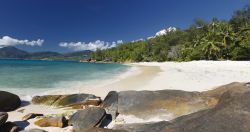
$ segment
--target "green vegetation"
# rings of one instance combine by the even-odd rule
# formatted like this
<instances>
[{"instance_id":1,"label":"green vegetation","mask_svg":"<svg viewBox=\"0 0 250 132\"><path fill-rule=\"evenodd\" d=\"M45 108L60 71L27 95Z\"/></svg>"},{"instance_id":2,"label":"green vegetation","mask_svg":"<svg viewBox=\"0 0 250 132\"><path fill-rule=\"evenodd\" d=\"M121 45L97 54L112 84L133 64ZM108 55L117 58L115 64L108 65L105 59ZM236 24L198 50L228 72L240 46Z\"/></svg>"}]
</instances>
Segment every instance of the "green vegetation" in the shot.
<instances>
[{"instance_id":1,"label":"green vegetation","mask_svg":"<svg viewBox=\"0 0 250 132\"><path fill-rule=\"evenodd\" d=\"M240 10L236 11L232 17L229 21L222 21L215 18L210 22L206 22L200 19L196 20L194 24L185 30L177 29L177 31L170 31L165 35L156 37L148 40L128 43L120 45L114 48L103 50L98 50L92 54L92 58L98 61L126 62L156 61L160 62L165 61L180 61L203 60L250 60L250 5L248 5Z\"/></svg>"}]
</instances>

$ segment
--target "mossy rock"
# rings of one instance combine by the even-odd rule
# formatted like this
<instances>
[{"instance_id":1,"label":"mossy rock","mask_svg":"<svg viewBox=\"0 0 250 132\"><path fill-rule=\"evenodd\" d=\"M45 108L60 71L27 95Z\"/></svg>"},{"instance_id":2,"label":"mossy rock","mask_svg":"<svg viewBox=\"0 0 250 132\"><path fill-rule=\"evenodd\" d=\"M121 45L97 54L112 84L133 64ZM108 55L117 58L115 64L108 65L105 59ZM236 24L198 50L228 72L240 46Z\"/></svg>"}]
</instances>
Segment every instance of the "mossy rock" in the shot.
<instances>
[{"instance_id":1,"label":"mossy rock","mask_svg":"<svg viewBox=\"0 0 250 132\"><path fill-rule=\"evenodd\" d=\"M96 95L88 94L73 94L69 95L53 95L37 96L33 97L32 102L34 104L46 105L50 106L61 107L72 107L82 105L88 105L86 106L93 104L99 105L101 101L100 98L95 96ZM91 100L96 100L96 102L92 101L92 103L91 104Z\"/></svg>"}]
</instances>

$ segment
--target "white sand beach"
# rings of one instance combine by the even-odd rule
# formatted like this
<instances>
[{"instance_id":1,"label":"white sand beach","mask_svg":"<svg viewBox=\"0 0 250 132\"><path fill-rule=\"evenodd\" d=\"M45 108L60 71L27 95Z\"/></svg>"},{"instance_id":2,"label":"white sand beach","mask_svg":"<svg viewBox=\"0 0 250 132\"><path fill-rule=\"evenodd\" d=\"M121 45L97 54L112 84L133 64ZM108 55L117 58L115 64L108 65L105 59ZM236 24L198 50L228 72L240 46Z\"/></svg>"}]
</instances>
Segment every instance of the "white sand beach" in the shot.
<instances>
[{"instance_id":1,"label":"white sand beach","mask_svg":"<svg viewBox=\"0 0 250 132\"><path fill-rule=\"evenodd\" d=\"M141 90L159 90L166 89L190 91L204 91L212 89L218 86L233 82L246 82L250 81L250 62L246 61L193 61L191 62L165 62L161 63L155 62L133 63L128 65L137 67L131 73L124 78L113 83L103 86L90 89L82 89L82 92L87 93L91 93L104 98L107 94L110 91Z\"/></svg>"},{"instance_id":2,"label":"white sand beach","mask_svg":"<svg viewBox=\"0 0 250 132\"><path fill-rule=\"evenodd\" d=\"M129 65L136 67L133 71L128 74L115 82L110 83L106 85L101 85L97 87L87 88L78 89L76 93L90 93L99 96L104 99L108 92L111 91L139 90L156 90L169 89L189 91L204 91L212 89L218 86L233 82L246 82L250 81L250 62L244 61L193 61L191 62L166 62L160 63L156 62L144 63L134 63ZM15 111L9 113L9 121L21 121L21 117L28 113L40 113L44 114L59 113L63 113L64 110L41 106L28 105L19 109L25 109L23 113ZM58 132L63 131L69 131L71 128L66 128L62 129L58 128L41 128L45 130ZM25 129L34 128L40 128L32 124L33 120L29 120L30 125ZM67 93L66 91L61 93ZM131 123L131 121L126 121ZM71 92L74 93L74 91Z\"/></svg>"},{"instance_id":3,"label":"white sand beach","mask_svg":"<svg viewBox=\"0 0 250 132\"><path fill-rule=\"evenodd\" d=\"M250 81L250 61L194 61L190 62L175 62L153 63L137 63L133 65L152 66L159 66L162 72L159 72L156 77L155 77L145 86L138 89L139 90L150 90L171 89L189 91L203 91L210 90L218 86L233 82L246 82Z\"/></svg>"}]
</instances>

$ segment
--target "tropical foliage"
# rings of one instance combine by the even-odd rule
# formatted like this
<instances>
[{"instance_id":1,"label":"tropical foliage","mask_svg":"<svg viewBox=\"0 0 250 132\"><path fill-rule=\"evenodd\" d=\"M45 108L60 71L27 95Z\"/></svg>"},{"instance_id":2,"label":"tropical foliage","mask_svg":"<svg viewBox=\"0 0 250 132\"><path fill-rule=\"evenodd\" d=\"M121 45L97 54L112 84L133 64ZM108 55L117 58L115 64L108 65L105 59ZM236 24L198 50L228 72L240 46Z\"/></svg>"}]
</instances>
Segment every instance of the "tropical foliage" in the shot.
<instances>
[{"instance_id":1,"label":"tropical foliage","mask_svg":"<svg viewBox=\"0 0 250 132\"><path fill-rule=\"evenodd\" d=\"M175 31L171 31L166 34L162 36L158 36L147 40L127 43L118 46L110 49L102 50L97 49L97 51L91 56L98 61L129 62L152 61L179 61L202 60L250 60L250 5L248 5L240 10L236 11L230 20L228 21L219 20L215 18L210 21L211 22L206 22L200 19L195 20L195 23L187 29L184 30L178 29Z\"/></svg>"}]
</instances>

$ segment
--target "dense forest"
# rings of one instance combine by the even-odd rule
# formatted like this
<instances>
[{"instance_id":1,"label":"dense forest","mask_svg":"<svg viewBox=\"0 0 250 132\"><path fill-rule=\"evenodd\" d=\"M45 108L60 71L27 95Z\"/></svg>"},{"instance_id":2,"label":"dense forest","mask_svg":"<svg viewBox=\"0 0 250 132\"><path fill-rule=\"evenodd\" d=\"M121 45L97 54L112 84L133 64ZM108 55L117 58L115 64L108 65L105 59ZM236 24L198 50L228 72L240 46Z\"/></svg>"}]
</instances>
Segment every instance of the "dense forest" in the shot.
<instances>
[{"instance_id":1,"label":"dense forest","mask_svg":"<svg viewBox=\"0 0 250 132\"><path fill-rule=\"evenodd\" d=\"M160 62L165 61L180 61L203 60L250 60L250 5L247 5L242 9L234 12L234 13L230 20L227 21L214 18L209 22L200 19L196 19L194 23L189 28L184 30L178 29L175 31L169 31L164 35L141 41L125 43L113 48L109 49L102 50L98 49L92 54L92 58L98 61L126 62L156 61Z\"/></svg>"}]
</instances>

